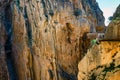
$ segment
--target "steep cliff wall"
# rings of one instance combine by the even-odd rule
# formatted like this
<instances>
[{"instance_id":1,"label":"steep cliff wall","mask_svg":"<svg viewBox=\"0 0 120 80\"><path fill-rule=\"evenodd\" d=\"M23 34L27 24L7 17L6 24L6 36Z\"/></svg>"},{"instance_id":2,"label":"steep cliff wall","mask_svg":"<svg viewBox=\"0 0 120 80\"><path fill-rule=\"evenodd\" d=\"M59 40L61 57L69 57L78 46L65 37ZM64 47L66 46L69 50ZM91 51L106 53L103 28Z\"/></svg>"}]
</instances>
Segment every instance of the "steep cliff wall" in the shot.
<instances>
[{"instance_id":1,"label":"steep cliff wall","mask_svg":"<svg viewBox=\"0 0 120 80\"><path fill-rule=\"evenodd\" d=\"M104 19L102 11L100 10L96 1L97 0L16 0L12 2L8 4L8 5L5 11L4 9L5 14L5 18L10 24L9 26L5 24L6 28L6 32L10 35L6 35L10 41L11 42L7 41L12 45L8 46L12 49L11 57L13 57L14 61L13 63L16 69L16 72L19 80L76 80L77 78L78 70L77 65L78 67L78 62L82 59L86 52L89 45L89 39L86 38L86 33L89 32L95 32L99 31L99 27L101 32L102 31L104 30Z\"/></svg>"},{"instance_id":2,"label":"steep cliff wall","mask_svg":"<svg viewBox=\"0 0 120 80\"><path fill-rule=\"evenodd\" d=\"M120 40L120 5L119 5L116 10L114 14L113 15L111 22L108 27L105 34L105 36L106 34L105 39L118 40Z\"/></svg>"},{"instance_id":3,"label":"steep cliff wall","mask_svg":"<svg viewBox=\"0 0 120 80\"><path fill-rule=\"evenodd\" d=\"M2 0L0 2L0 80L16 80L15 75L16 75L14 66L12 56L11 57L12 51L12 43L11 45L12 41L11 43L12 37L12 25L11 21L12 23L12 18L10 6L11 0L9 1L10 0L6 1Z\"/></svg>"},{"instance_id":4,"label":"steep cliff wall","mask_svg":"<svg viewBox=\"0 0 120 80\"><path fill-rule=\"evenodd\" d=\"M9 76L6 62L6 59L5 56L6 58L5 53L5 44L6 38L4 25L1 23L1 21L0 22L0 79L3 80L9 80ZM0 21L1 19L0 17Z\"/></svg>"},{"instance_id":5,"label":"steep cliff wall","mask_svg":"<svg viewBox=\"0 0 120 80\"><path fill-rule=\"evenodd\" d=\"M105 35L105 39L108 40L120 40L120 20L113 20L109 25L106 31Z\"/></svg>"},{"instance_id":6,"label":"steep cliff wall","mask_svg":"<svg viewBox=\"0 0 120 80\"><path fill-rule=\"evenodd\" d=\"M87 54L80 62L78 67L79 69L78 80L84 80L82 79L87 80L113 80L111 79L117 80L119 79L120 71L120 41L103 41L99 44L101 45L96 45L92 47L92 48L88 50Z\"/></svg>"},{"instance_id":7,"label":"steep cliff wall","mask_svg":"<svg viewBox=\"0 0 120 80\"><path fill-rule=\"evenodd\" d=\"M120 78L120 49L120 18L119 20L120 15L117 14L120 13L120 6L119 6L114 14L113 19L109 25L106 30L104 39L100 41L100 44L99 45L95 45L88 50L86 55L80 62L78 66L79 70L78 76L78 80L119 80ZM118 16L115 16L116 15Z\"/></svg>"},{"instance_id":8,"label":"steep cliff wall","mask_svg":"<svg viewBox=\"0 0 120 80\"><path fill-rule=\"evenodd\" d=\"M117 7L115 12L112 17L113 17L112 20L120 20L120 3L118 7Z\"/></svg>"}]
</instances>

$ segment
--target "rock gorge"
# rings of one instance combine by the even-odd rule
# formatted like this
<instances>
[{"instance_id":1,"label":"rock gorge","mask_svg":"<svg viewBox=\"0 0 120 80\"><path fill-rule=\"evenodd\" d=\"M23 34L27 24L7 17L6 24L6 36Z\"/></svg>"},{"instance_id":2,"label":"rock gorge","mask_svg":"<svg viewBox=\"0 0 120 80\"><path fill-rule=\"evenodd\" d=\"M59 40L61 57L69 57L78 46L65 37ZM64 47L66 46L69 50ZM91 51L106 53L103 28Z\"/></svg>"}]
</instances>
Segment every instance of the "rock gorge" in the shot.
<instances>
[{"instance_id":1,"label":"rock gorge","mask_svg":"<svg viewBox=\"0 0 120 80\"><path fill-rule=\"evenodd\" d=\"M89 49L88 49L87 53L84 58L80 61L78 66L79 70L78 76L78 80L119 80L120 78L120 49L120 5L119 5L116 10L114 14L113 15L113 19L112 19L110 24L108 26L105 32L104 39L101 40L99 45L95 45L93 46Z\"/></svg>"},{"instance_id":2,"label":"rock gorge","mask_svg":"<svg viewBox=\"0 0 120 80\"><path fill-rule=\"evenodd\" d=\"M0 63L1 61L0 70L0 80L99 80L103 79L111 80L117 76L115 80L119 79L119 73L120 75L119 69L120 65L119 64L120 45L119 41L106 41L110 38L110 34L113 34L113 39L120 38L119 31L119 23L110 23L111 27L105 28L104 21L103 13L100 9L96 0L0 0ZM93 47L89 48L92 37L88 38L86 33L105 33L105 38L100 44ZM116 24L117 29L113 27ZM116 34L116 30L118 30ZM105 75L106 77L102 76ZM113 33L110 32L113 31Z\"/></svg>"}]
</instances>

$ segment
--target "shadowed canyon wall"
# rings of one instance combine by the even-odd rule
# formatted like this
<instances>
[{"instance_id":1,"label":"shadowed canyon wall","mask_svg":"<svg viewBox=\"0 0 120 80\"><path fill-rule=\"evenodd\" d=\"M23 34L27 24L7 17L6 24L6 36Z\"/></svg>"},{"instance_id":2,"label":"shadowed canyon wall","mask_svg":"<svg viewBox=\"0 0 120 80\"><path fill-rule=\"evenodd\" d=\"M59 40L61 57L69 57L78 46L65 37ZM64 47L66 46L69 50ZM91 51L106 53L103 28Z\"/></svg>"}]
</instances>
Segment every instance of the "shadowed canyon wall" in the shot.
<instances>
[{"instance_id":1,"label":"shadowed canyon wall","mask_svg":"<svg viewBox=\"0 0 120 80\"><path fill-rule=\"evenodd\" d=\"M6 22L2 22L4 26L0 26L5 28L5 32L4 30L3 33L6 33L6 38L5 42L6 46L6 51L10 50L9 54L4 53L8 56L5 58L9 60L8 61L6 60L9 75L11 79L28 80L77 80L78 68L78 63L83 57L87 51L90 41L86 36L86 33L91 32L103 32L104 30L104 19L102 11L100 10L96 1L97 0L19 0L11 1L13 0L7 1L1 0L0 9L1 7L0 12L3 16ZM9 70L13 67L12 71ZM7 46L8 42L10 46ZM11 75L12 74L10 72L15 73ZM4 12L2 14L1 11L2 11Z\"/></svg>"},{"instance_id":2,"label":"shadowed canyon wall","mask_svg":"<svg viewBox=\"0 0 120 80\"><path fill-rule=\"evenodd\" d=\"M6 38L5 29L2 23L0 21L0 26L1 24L0 29L0 79L3 80L9 80L9 76L7 66L5 56L6 58L5 53L5 44Z\"/></svg>"}]
</instances>

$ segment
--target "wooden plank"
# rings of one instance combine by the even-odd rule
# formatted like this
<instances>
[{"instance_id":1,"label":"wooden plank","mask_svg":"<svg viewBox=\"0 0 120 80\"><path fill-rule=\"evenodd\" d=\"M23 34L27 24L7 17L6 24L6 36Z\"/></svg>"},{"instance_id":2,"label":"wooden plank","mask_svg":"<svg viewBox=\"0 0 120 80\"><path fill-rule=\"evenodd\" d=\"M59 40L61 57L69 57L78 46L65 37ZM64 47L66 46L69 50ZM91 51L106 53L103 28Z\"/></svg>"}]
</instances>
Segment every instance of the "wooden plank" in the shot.
<instances>
[{"instance_id":1,"label":"wooden plank","mask_svg":"<svg viewBox=\"0 0 120 80\"><path fill-rule=\"evenodd\" d=\"M100 39L100 41L120 41L120 39L116 39L118 38L114 39Z\"/></svg>"}]
</instances>

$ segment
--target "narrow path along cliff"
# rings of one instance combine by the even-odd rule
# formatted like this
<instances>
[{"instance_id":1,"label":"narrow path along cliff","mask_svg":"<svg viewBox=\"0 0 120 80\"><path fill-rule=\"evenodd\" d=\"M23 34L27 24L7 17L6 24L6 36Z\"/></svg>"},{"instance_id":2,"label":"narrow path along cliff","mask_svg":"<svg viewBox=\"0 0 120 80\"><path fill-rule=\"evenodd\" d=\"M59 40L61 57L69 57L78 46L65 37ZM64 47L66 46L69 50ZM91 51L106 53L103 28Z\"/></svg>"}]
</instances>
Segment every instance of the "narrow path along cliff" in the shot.
<instances>
[{"instance_id":1,"label":"narrow path along cliff","mask_svg":"<svg viewBox=\"0 0 120 80\"><path fill-rule=\"evenodd\" d=\"M11 4L12 8L12 13L13 19L12 17L13 27L12 25L13 31L13 35L12 46L13 56L18 77L21 80L25 79L40 80L77 80L78 68L77 69L78 63L81 59L82 59L86 52L89 45L90 40L85 37L87 32L103 32L105 28L104 25L104 19L102 11L99 9L98 5L95 0L89 1L90 0L83 1L85 0L79 1L81 0L52 0L54 1L48 0L41 0L37 1L33 0L29 1L24 1L18 0Z\"/></svg>"},{"instance_id":2,"label":"narrow path along cliff","mask_svg":"<svg viewBox=\"0 0 120 80\"><path fill-rule=\"evenodd\" d=\"M119 17L120 11L120 4L117 9L116 10L116 11L113 16L113 18L111 22L107 28L103 39L100 40L100 44L99 45L95 45L90 48L87 52L86 56L80 61L78 66L79 70L78 76L78 80L84 80L82 79L87 80L114 80L112 79L116 80L120 79L120 50L120 15Z\"/></svg>"},{"instance_id":3,"label":"narrow path along cliff","mask_svg":"<svg viewBox=\"0 0 120 80\"><path fill-rule=\"evenodd\" d=\"M6 78L5 80L83 80L81 79L90 80L88 79L95 80L99 79L99 77L103 76L101 70L104 70L103 74L105 75L104 79L108 79L109 80L115 76L111 72L110 78L108 73L110 71L115 71L119 69L119 63L116 62L119 55L119 41L107 41L111 39L115 39L119 37L119 27L112 27L112 24L107 30L104 24L104 20L103 13L99 7L96 0L13 0L0 0L0 43L3 47L0 50L1 54L3 50L3 56L0 55L0 60L2 60L4 65L0 66L0 68L5 70L0 70L0 76L5 76ZM96 38L98 36L105 37L100 42L100 44L89 48L91 40ZM96 73L98 69L100 73L98 76ZM6 75L1 73L4 73L4 71L8 74ZM4 80L3 77L0 77L0 79ZM114 74L118 76L119 73ZM108 35L111 33L113 35ZM105 65L108 63L109 65ZM109 70L109 68L113 69ZM107 73L106 69L108 70ZM115 53L114 51L115 48Z\"/></svg>"}]
</instances>

